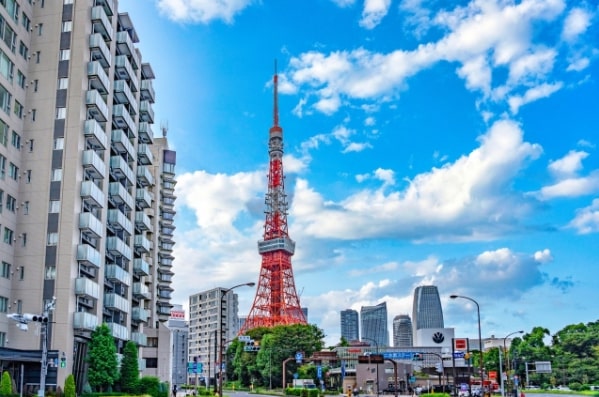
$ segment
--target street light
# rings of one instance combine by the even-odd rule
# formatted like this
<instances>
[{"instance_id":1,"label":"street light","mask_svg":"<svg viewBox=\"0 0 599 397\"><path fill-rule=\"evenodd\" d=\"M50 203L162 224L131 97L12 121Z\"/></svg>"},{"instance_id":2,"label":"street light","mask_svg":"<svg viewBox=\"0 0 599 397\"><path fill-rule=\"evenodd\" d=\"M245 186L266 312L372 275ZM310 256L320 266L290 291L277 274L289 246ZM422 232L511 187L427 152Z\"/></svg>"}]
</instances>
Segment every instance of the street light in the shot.
<instances>
[{"instance_id":1,"label":"street light","mask_svg":"<svg viewBox=\"0 0 599 397\"><path fill-rule=\"evenodd\" d=\"M219 397L222 397L223 393L222 387L223 377L223 327L222 320L223 322L223 314L222 312L226 295L231 291L239 287L246 286L251 287L255 286L255 282L245 283L236 285L232 287L221 291L221 295L219 313L218 317L219 321L219 333L220 337L219 346L219 362L220 370L219 368L218 389L218 393Z\"/></svg>"},{"instance_id":2,"label":"street light","mask_svg":"<svg viewBox=\"0 0 599 397\"><path fill-rule=\"evenodd\" d=\"M472 302L476 305L477 309L478 327L478 333L479 345L480 357L479 364L480 368L481 384L481 391L484 391L483 384L484 380L483 369L483 351L481 331L480 314L480 307L478 303L475 299L465 296L459 295L450 295L450 298L453 299L459 298L466 299Z\"/></svg>"},{"instance_id":3,"label":"street light","mask_svg":"<svg viewBox=\"0 0 599 397\"><path fill-rule=\"evenodd\" d=\"M510 360L509 353L506 346L506 340L511 336L517 334L522 334L525 332L523 330L517 331L511 333L507 335L503 338L503 349L505 357L506 368L507 378L508 376L508 381L506 386L510 386L509 385ZM501 393L502 397L505 395L504 392L504 384L503 375L501 378L501 385L502 389Z\"/></svg>"}]
</instances>

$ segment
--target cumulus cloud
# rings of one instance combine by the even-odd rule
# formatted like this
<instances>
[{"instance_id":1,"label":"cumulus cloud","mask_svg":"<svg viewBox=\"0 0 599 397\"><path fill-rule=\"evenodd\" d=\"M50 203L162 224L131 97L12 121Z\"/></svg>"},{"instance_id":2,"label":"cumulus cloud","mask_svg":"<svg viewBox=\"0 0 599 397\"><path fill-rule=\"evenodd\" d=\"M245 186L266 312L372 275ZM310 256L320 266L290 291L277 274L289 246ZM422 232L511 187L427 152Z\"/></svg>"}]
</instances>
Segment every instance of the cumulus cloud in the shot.
<instances>
[{"instance_id":1,"label":"cumulus cloud","mask_svg":"<svg viewBox=\"0 0 599 397\"><path fill-rule=\"evenodd\" d=\"M550 84L546 83L529 89L522 95L516 95L509 97L508 101L510 109L513 114L517 114L520 108L524 105L537 100L543 98L547 97L551 95L555 92L561 89L563 84L560 82L554 84Z\"/></svg>"},{"instance_id":2,"label":"cumulus cloud","mask_svg":"<svg viewBox=\"0 0 599 397\"><path fill-rule=\"evenodd\" d=\"M570 151L567 155L560 159L551 162L548 167L550 172L558 179L563 179L575 175L583 168L582 164L582 160L586 158L589 154L583 151Z\"/></svg>"},{"instance_id":3,"label":"cumulus cloud","mask_svg":"<svg viewBox=\"0 0 599 397\"><path fill-rule=\"evenodd\" d=\"M362 18L359 25L367 29L372 29L376 27L387 14L391 4L391 0L364 0L364 6L362 14Z\"/></svg>"},{"instance_id":4,"label":"cumulus cloud","mask_svg":"<svg viewBox=\"0 0 599 397\"><path fill-rule=\"evenodd\" d=\"M223 20L224 22L231 23L236 15L240 13L254 1L252 0L222 0L218 1L208 0L158 0L157 5L160 11L172 20L189 23L202 23L206 24L216 20Z\"/></svg>"},{"instance_id":5,"label":"cumulus cloud","mask_svg":"<svg viewBox=\"0 0 599 397\"><path fill-rule=\"evenodd\" d=\"M534 257L535 261L542 263L546 263L552 261L553 259L551 252L549 249L543 249L545 250L538 251L534 253Z\"/></svg>"},{"instance_id":6,"label":"cumulus cloud","mask_svg":"<svg viewBox=\"0 0 599 397\"><path fill-rule=\"evenodd\" d=\"M594 199L591 205L587 207L581 209L577 211L575 218L568 224L568 227L573 228L577 230L579 234L586 234L595 233L599 232L599 199Z\"/></svg>"},{"instance_id":7,"label":"cumulus cloud","mask_svg":"<svg viewBox=\"0 0 599 397\"><path fill-rule=\"evenodd\" d=\"M573 8L569 13L565 21L563 28L562 34L562 38L566 41L571 41L575 40L578 36L586 31L590 24L591 15L585 10L580 8Z\"/></svg>"}]
</instances>

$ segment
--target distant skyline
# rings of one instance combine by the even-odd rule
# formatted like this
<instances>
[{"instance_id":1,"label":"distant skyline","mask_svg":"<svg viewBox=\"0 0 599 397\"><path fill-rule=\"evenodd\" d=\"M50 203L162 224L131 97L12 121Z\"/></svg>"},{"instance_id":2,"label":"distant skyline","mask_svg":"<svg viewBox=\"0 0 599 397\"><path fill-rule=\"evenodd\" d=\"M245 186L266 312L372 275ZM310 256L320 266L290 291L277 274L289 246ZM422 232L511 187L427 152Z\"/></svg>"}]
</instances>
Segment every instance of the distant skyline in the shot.
<instances>
[{"instance_id":1,"label":"distant skyline","mask_svg":"<svg viewBox=\"0 0 599 397\"><path fill-rule=\"evenodd\" d=\"M389 330L396 315L411 312L414 288L423 285L437 285L446 324L460 337L476 337L476 307L466 300L449 300L451 294L467 295L480 302L482 337L501 336L540 325L554 333L569 324L596 321L597 280L599 257L599 81L599 9L596 1L534 0L488 0L443 2L436 0L323 0L295 2L236 0L119 0L119 9L129 14L142 40L138 45L155 72L155 124L168 126L169 145L177 152L176 221L172 302L186 305L189 296L200 291L258 281L261 259L256 247L263 234L268 131L273 122L272 76L277 58L280 82L279 121L284 130L286 187L289 201L289 233L297 246L292 261L300 306L310 308L310 322L324 329L327 346L340 341L339 315L342 310L387 302ZM238 290L240 315L248 313L256 290Z\"/></svg>"}]
</instances>

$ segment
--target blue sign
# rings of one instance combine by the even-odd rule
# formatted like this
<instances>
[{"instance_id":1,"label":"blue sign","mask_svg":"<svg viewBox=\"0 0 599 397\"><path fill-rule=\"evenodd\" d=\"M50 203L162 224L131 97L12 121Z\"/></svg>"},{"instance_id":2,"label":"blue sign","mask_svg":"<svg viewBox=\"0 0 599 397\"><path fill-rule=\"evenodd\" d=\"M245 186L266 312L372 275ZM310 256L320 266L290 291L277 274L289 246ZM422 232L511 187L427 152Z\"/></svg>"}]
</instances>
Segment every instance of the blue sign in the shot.
<instances>
[{"instance_id":1,"label":"blue sign","mask_svg":"<svg viewBox=\"0 0 599 397\"><path fill-rule=\"evenodd\" d=\"M341 363L341 374L342 380L345 376L346 369L345 364L345 360L342 360Z\"/></svg>"},{"instance_id":2,"label":"blue sign","mask_svg":"<svg viewBox=\"0 0 599 397\"><path fill-rule=\"evenodd\" d=\"M317 377L318 379L322 379L322 369L321 365L318 365L317 368Z\"/></svg>"},{"instance_id":3,"label":"blue sign","mask_svg":"<svg viewBox=\"0 0 599 397\"><path fill-rule=\"evenodd\" d=\"M465 356L465 352L461 351L457 351L453 353L453 358L464 358Z\"/></svg>"},{"instance_id":4,"label":"blue sign","mask_svg":"<svg viewBox=\"0 0 599 397\"><path fill-rule=\"evenodd\" d=\"M417 354L414 352L383 352L382 354L385 359L391 359L408 360L412 360L414 354Z\"/></svg>"},{"instance_id":5,"label":"blue sign","mask_svg":"<svg viewBox=\"0 0 599 397\"><path fill-rule=\"evenodd\" d=\"M301 352L297 352L295 355L295 359L297 363L301 363L303 359L303 353Z\"/></svg>"}]
</instances>

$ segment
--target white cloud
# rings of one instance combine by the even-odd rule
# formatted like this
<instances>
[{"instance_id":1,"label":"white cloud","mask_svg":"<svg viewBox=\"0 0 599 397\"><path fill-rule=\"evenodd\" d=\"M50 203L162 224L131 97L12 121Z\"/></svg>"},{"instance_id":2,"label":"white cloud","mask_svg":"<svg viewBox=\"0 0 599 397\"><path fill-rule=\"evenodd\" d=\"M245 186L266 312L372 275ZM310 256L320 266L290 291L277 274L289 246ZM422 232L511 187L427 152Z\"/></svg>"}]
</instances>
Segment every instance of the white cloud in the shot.
<instances>
[{"instance_id":1,"label":"white cloud","mask_svg":"<svg viewBox=\"0 0 599 397\"><path fill-rule=\"evenodd\" d=\"M578 210L575 218L570 222L568 226L577 230L579 234L584 234L595 233L599 232L599 199L594 199L591 205L582 209Z\"/></svg>"},{"instance_id":2,"label":"white cloud","mask_svg":"<svg viewBox=\"0 0 599 397\"><path fill-rule=\"evenodd\" d=\"M573 8L569 13L565 21L563 28L562 34L562 38L566 41L574 41L578 36L586 31L590 24L591 15L586 11L580 8Z\"/></svg>"},{"instance_id":3,"label":"white cloud","mask_svg":"<svg viewBox=\"0 0 599 397\"><path fill-rule=\"evenodd\" d=\"M535 252L534 255L534 260L540 263L545 263L553 261L553 258L549 249L543 249L545 250Z\"/></svg>"},{"instance_id":4,"label":"white cloud","mask_svg":"<svg viewBox=\"0 0 599 397\"><path fill-rule=\"evenodd\" d=\"M547 97L551 95L562 88L563 83L559 82L554 84L547 84L547 83L528 89L522 96L516 95L509 97L508 101L510 109L513 114L517 114L519 110L522 106L537 100L543 98Z\"/></svg>"},{"instance_id":5,"label":"white cloud","mask_svg":"<svg viewBox=\"0 0 599 397\"><path fill-rule=\"evenodd\" d=\"M217 1L211 0L158 0L157 5L159 10L169 18L175 21L196 23L197 22L206 24L219 19L229 23L233 21L234 16L250 5L254 0L221 0Z\"/></svg>"},{"instance_id":6,"label":"white cloud","mask_svg":"<svg viewBox=\"0 0 599 397\"><path fill-rule=\"evenodd\" d=\"M364 6L362 14L362 18L359 24L363 27L367 29L372 29L376 27L387 14L391 4L391 0L364 0Z\"/></svg>"},{"instance_id":7,"label":"white cloud","mask_svg":"<svg viewBox=\"0 0 599 397\"><path fill-rule=\"evenodd\" d=\"M556 183L555 184L543 187L538 194L538 197L545 200L561 197L578 197L593 194L599 192L599 170L597 170L584 177L574 177L563 179Z\"/></svg>"},{"instance_id":8,"label":"white cloud","mask_svg":"<svg viewBox=\"0 0 599 397\"><path fill-rule=\"evenodd\" d=\"M567 155L560 159L550 162L548 167L550 172L558 179L563 179L574 175L583 168L582 165L582 160L586 158L589 154L583 151L570 151Z\"/></svg>"},{"instance_id":9,"label":"white cloud","mask_svg":"<svg viewBox=\"0 0 599 397\"><path fill-rule=\"evenodd\" d=\"M585 57L580 57L582 58L577 58L572 60L566 69L566 71L572 71L576 72L581 71L585 69L590 65L590 61L589 58Z\"/></svg>"}]
</instances>

